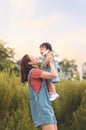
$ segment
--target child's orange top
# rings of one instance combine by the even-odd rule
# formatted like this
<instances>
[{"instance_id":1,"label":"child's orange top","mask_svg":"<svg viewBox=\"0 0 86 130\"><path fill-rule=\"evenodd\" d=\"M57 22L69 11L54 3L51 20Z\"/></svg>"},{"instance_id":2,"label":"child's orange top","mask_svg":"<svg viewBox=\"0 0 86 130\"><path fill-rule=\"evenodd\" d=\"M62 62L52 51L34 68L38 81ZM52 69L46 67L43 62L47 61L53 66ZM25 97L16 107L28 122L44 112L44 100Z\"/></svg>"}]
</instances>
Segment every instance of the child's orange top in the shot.
<instances>
[{"instance_id":1,"label":"child's orange top","mask_svg":"<svg viewBox=\"0 0 86 130\"><path fill-rule=\"evenodd\" d=\"M46 54L46 57L51 56L53 56L53 53L50 51L49 50Z\"/></svg>"}]
</instances>

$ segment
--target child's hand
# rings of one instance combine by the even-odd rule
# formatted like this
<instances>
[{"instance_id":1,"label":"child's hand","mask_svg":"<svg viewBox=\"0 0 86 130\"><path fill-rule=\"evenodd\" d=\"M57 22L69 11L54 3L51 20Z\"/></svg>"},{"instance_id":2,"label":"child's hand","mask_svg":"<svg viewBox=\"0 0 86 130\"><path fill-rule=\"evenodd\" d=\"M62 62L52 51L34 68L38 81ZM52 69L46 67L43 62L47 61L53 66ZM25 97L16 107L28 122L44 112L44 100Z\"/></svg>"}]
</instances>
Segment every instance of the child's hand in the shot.
<instances>
[{"instance_id":1,"label":"child's hand","mask_svg":"<svg viewBox=\"0 0 86 130\"><path fill-rule=\"evenodd\" d=\"M42 66L45 67L47 66L46 62L44 62Z\"/></svg>"},{"instance_id":2,"label":"child's hand","mask_svg":"<svg viewBox=\"0 0 86 130\"><path fill-rule=\"evenodd\" d=\"M53 62L53 57L52 56L48 56L43 64L44 67L49 66L49 63L52 62Z\"/></svg>"}]
</instances>

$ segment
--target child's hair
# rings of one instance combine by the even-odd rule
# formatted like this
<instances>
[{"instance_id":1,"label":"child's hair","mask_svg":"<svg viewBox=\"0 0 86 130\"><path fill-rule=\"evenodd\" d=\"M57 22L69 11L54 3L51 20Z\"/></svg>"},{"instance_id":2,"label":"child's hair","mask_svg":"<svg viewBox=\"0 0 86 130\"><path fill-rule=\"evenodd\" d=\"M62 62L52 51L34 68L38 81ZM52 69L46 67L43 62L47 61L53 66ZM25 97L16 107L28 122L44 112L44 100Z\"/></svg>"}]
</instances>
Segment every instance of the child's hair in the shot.
<instances>
[{"instance_id":1,"label":"child's hair","mask_svg":"<svg viewBox=\"0 0 86 130\"><path fill-rule=\"evenodd\" d=\"M42 43L39 47L39 48L44 47L48 50L52 51L52 47L50 43L46 42L44 43Z\"/></svg>"},{"instance_id":2,"label":"child's hair","mask_svg":"<svg viewBox=\"0 0 86 130\"><path fill-rule=\"evenodd\" d=\"M26 53L26 56L25 54L21 60L21 81L24 82L28 81L28 77L29 71L33 68L32 65L30 65L27 63L31 61L28 55Z\"/></svg>"}]
</instances>

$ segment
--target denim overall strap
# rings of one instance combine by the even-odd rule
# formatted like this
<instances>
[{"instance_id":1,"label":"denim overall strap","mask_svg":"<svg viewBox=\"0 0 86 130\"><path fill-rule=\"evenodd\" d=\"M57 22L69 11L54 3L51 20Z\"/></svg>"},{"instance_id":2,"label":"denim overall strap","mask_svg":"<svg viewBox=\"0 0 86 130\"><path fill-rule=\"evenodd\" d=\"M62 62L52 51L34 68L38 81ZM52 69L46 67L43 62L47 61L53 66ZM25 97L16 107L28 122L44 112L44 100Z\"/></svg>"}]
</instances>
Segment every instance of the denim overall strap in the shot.
<instances>
[{"instance_id":1,"label":"denim overall strap","mask_svg":"<svg viewBox=\"0 0 86 130\"><path fill-rule=\"evenodd\" d=\"M29 91L32 91L32 88L30 84L30 76L33 69L31 69L28 75L28 79ZM29 97L31 98L29 99L32 99L36 97L37 96L39 95L34 91L34 95Z\"/></svg>"},{"instance_id":2,"label":"denim overall strap","mask_svg":"<svg viewBox=\"0 0 86 130\"><path fill-rule=\"evenodd\" d=\"M30 76L33 69L31 69L28 75L28 85L30 85L30 81L29 83L30 79ZM44 78L42 81L42 84L46 84L46 80Z\"/></svg>"},{"instance_id":3,"label":"denim overall strap","mask_svg":"<svg viewBox=\"0 0 86 130\"><path fill-rule=\"evenodd\" d=\"M28 75L28 81L29 89L30 93L33 93L31 94L30 95L30 99L32 99L39 95L40 91L38 93L33 90L32 89L32 88L29 81L30 81L30 76L33 69L31 69ZM46 86L46 80L44 79L43 78L41 87L44 86Z\"/></svg>"}]
</instances>

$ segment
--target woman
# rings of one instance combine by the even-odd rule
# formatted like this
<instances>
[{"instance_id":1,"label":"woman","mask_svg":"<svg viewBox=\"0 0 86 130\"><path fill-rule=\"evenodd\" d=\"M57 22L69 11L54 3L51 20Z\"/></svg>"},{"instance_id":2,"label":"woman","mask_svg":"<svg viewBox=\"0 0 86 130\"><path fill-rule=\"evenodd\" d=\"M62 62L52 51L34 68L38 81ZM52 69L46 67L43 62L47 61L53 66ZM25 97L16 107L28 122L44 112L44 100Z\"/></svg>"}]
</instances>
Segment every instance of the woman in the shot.
<instances>
[{"instance_id":1,"label":"woman","mask_svg":"<svg viewBox=\"0 0 86 130\"><path fill-rule=\"evenodd\" d=\"M28 55L26 55L22 58L21 63L21 78L22 82L27 82L27 80L29 84L30 100L30 105L32 118L35 125L35 127L39 127L39 125L42 129L43 130L57 130L57 123L51 103L49 99L48 93L46 87L46 81L45 79L55 78L56 77L56 73L53 65L50 59L48 63L48 64L50 67L50 72L46 72L42 70L39 69L37 65L34 64L37 62L38 62L36 58L32 56ZM31 65L32 64L34 65Z\"/></svg>"}]
</instances>

